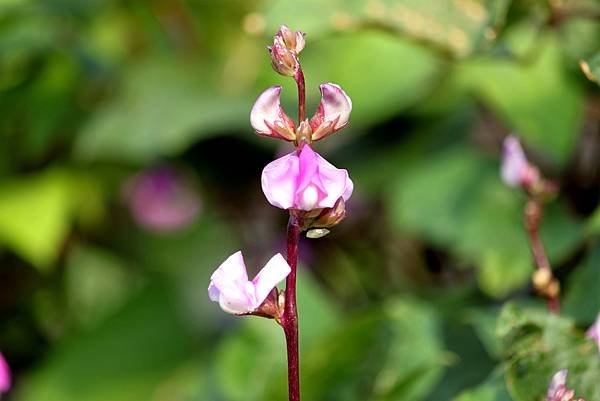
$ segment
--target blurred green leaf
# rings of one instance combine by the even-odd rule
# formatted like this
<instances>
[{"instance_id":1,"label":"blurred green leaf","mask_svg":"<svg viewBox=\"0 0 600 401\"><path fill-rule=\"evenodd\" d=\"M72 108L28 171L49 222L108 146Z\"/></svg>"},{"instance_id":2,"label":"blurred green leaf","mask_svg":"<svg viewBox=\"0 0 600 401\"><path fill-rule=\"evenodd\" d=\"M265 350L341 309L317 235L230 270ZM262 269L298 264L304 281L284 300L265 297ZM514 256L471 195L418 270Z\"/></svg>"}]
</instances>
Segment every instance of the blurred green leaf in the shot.
<instances>
[{"instance_id":1,"label":"blurred green leaf","mask_svg":"<svg viewBox=\"0 0 600 401\"><path fill-rule=\"evenodd\" d=\"M522 210L524 203L517 192L503 185L498 176L498 165L466 149L455 149L438 155L431 155L429 160L416 164L403 173L390 200L393 216L397 225L402 229L419 234L436 244L448 247L475 262L481 287L489 295L501 297L526 283L533 268L527 239L522 224ZM552 261L561 260L578 244L581 236L579 224L560 206L552 206L547 209L541 228L542 239L547 241L546 246Z\"/></svg>"},{"instance_id":2,"label":"blurred green leaf","mask_svg":"<svg viewBox=\"0 0 600 401\"><path fill-rule=\"evenodd\" d=\"M569 278L567 284L564 294L563 303L563 311L581 323L589 323L595 320L598 313L600 313L600 289L600 244L596 242L591 249L589 253Z\"/></svg>"},{"instance_id":3,"label":"blurred green leaf","mask_svg":"<svg viewBox=\"0 0 600 401\"><path fill-rule=\"evenodd\" d=\"M103 108L99 110L82 131L75 145L75 153L77 157L88 160L120 160L141 162L151 160L161 156L173 155L181 152L197 140L221 129L231 130L249 125L247 120L252 102L252 98L242 98L223 94L213 84L214 79L202 64L157 58L151 58L130 68L127 72L121 89L115 98Z\"/></svg>"},{"instance_id":4,"label":"blurred green leaf","mask_svg":"<svg viewBox=\"0 0 600 401\"><path fill-rule=\"evenodd\" d=\"M503 369L496 369L496 371L491 374L489 378L480 385L474 388L465 391L452 401L512 401L507 391L503 376Z\"/></svg>"},{"instance_id":5,"label":"blurred green leaf","mask_svg":"<svg viewBox=\"0 0 600 401\"><path fill-rule=\"evenodd\" d=\"M561 369L569 369L568 388L574 389L577 395L589 400L600 400L600 361L596 344L590 339L586 338L583 332L576 330L571 320L539 309L520 309L513 304L508 304L504 309L499 320L497 332L503 342L503 354L507 364L506 380L510 392L516 401L529 401L543 398L553 375Z\"/></svg>"},{"instance_id":6,"label":"blurred green leaf","mask_svg":"<svg viewBox=\"0 0 600 401\"><path fill-rule=\"evenodd\" d=\"M83 173L75 173L67 170L53 169L42 173L4 183L0 187L0 241L41 270L48 270L59 255L63 243L74 220L79 218L83 224L95 224L103 216L104 210L101 191L93 178Z\"/></svg>"},{"instance_id":7,"label":"blurred green leaf","mask_svg":"<svg viewBox=\"0 0 600 401\"><path fill-rule=\"evenodd\" d=\"M364 24L378 25L396 34L403 35L441 49L445 52L458 56L464 56L472 52L484 42L495 39L493 28L502 22L510 0L469 0L453 1L445 0L441 2L413 0L380 0L324 1L312 0L299 2L287 0L286 1L270 2L265 3L265 14L269 30L274 32L283 21L295 28L315 35L332 30L348 30Z\"/></svg>"},{"instance_id":8,"label":"blurred green leaf","mask_svg":"<svg viewBox=\"0 0 600 401\"><path fill-rule=\"evenodd\" d=\"M466 87L474 91L484 102L491 109L504 120L508 128L515 131L517 135L522 136L527 143L546 152L563 165L569 158L578 134L583 114L583 101L581 89L571 82L566 73L558 43L558 38L550 35L535 42L537 52L531 60L503 59L488 57L469 60L457 66L456 76ZM516 32L517 38L529 33Z\"/></svg>"},{"instance_id":9,"label":"blurred green leaf","mask_svg":"<svg viewBox=\"0 0 600 401\"><path fill-rule=\"evenodd\" d=\"M191 340L186 328L178 318L172 296L164 287L152 287L148 288L117 315L108 320L95 330L83 333L60 344L48 360L22 381L23 385L17 389L16 400L29 401L99 401L105 400L124 401L146 401L152 398L163 380L168 380L178 366L189 356Z\"/></svg>"}]
</instances>

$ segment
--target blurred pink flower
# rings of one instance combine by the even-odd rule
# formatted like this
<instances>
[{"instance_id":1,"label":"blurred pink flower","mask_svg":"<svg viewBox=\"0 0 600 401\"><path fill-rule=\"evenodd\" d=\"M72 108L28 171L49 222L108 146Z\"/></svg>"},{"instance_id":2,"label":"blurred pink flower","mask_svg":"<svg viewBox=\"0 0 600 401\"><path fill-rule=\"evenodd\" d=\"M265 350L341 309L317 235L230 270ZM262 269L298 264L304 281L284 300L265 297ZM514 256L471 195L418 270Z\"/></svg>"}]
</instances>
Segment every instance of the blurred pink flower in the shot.
<instances>
[{"instance_id":1,"label":"blurred pink flower","mask_svg":"<svg viewBox=\"0 0 600 401\"><path fill-rule=\"evenodd\" d=\"M596 343L599 351L600 353L600 313L599 313L596 320L588 330L586 334L586 335Z\"/></svg>"},{"instance_id":2,"label":"blurred pink flower","mask_svg":"<svg viewBox=\"0 0 600 401\"><path fill-rule=\"evenodd\" d=\"M280 253L272 257L252 281L248 280L247 272L242 253L238 251L225 260L213 274L208 289L209 298L213 301L218 302L223 311L233 314L244 314L253 312L258 309L278 283L284 280L291 271L290 267Z\"/></svg>"},{"instance_id":3,"label":"blurred pink flower","mask_svg":"<svg viewBox=\"0 0 600 401\"><path fill-rule=\"evenodd\" d=\"M296 209L306 211L323 208L332 208L340 197L345 201L349 199L353 191L353 183L349 178L347 170L337 168L312 150L309 145L304 145L300 151L295 151L268 164L262 172L261 182L263 191L268 201L274 206L284 209Z\"/></svg>"},{"instance_id":4,"label":"blurred pink flower","mask_svg":"<svg viewBox=\"0 0 600 401\"><path fill-rule=\"evenodd\" d=\"M316 113L302 128L307 129L312 141L316 141L342 129L347 125L352 108L352 102L340 86L330 83L320 85L321 100ZM298 137L294 123L280 105L281 86L274 86L265 90L256 100L251 112L250 119L252 127L260 135L292 141Z\"/></svg>"},{"instance_id":5,"label":"blurred pink flower","mask_svg":"<svg viewBox=\"0 0 600 401\"><path fill-rule=\"evenodd\" d=\"M506 184L513 187L526 187L530 185L539 178L539 173L536 167L530 165L527 159L519 141L514 135L508 135L503 142L503 151L501 171L501 177Z\"/></svg>"},{"instance_id":6,"label":"blurred pink flower","mask_svg":"<svg viewBox=\"0 0 600 401\"><path fill-rule=\"evenodd\" d=\"M124 187L124 198L135 221L141 226L154 231L165 232L181 229L192 223L200 211L200 198L190 178L179 172L167 167L161 167L144 171L136 175L127 181Z\"/></svg>"},{"instance_id":7,"label":"blurred pink flower","mask_svg":"<svg viewBox=\"0 0 600 401\"><path fill-rule=\"evenodd\" d=\"M0 352L0 393L5 393L10 389L11 385L11 372L7 362Z\"/></svg>"},{"instance_id":8,"label":"blurred pink flower","mask_svg":"<svg viewBox=\"0 0 600 401\"><path fill-rule=\"evenodd\" d=\"M546 401L575 401L575 394L574 390L567 389L566 384L568 373L567 369L564 369L557 372L552 378L548 388L547 396ZM577 401L584 401L581 397Z\"/></svg>"}]
</instances>

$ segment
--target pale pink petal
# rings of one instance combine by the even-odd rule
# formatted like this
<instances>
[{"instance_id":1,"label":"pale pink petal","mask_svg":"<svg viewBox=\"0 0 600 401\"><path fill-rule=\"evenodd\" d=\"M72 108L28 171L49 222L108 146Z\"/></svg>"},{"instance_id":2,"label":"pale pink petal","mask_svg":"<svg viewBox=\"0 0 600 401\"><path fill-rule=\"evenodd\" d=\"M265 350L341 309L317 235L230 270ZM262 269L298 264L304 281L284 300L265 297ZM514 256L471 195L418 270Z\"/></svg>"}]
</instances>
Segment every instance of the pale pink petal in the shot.
<instances>
[{"instance_id":1,"label":"pale pink petal","mask_svg":"<svg viewBox=\"0 0 600 401\"><path fill-rule=\"evenodd\" d=\"M284 209L288 209L293 207L296 190L299 171L299 160L295 151L268 164L263 170L261 177L261 181L262 189L268 201L274 206Z\"/></svg>"},{"instance_id":2,"label":"pale pink petal","mask_svg":"<svg viewBox=\"0 0 600 401\"><path fill-rule=\"evenodd\" d=\"M272 125L273 125L275 121L279 119L281 86L274 86L265 90L256 100L252 108L250 118L251 124L257 133L264 135L271 135L271 130L267 124L267 122Z\"/></svg>"},{"instance_id":3,"label":"pale pink petal","mask_svg":"<svg viewBox=\"0 0 600 401\"><path fill-rule=\"evenodd\" d=\"M325 159L318 155L319 172L319 176L324 187L326 195L319 202L319 208L333 207L339 198L342 197L346 201L349 199L353 191L353 183L349 177L347 170L343 169L339 169L334 166Z\"/></svg>"},{"instance_id":4,"label":"pale pink petal","mask_svg":"<svg viewBox=\"0 0 600 401\"><path fill-rule=\"evenodd\" d=\"M557 372L552 378L548 388L547 397L547 401L559 401L557 398L557 394L564 392L566 389L566 383L568 372L566 369L564 369Z\"/></svg>"},{"instance_id":5,"label":"pale pink petal","mask_svg":"<svg viewBox=\"0 0 600 401\"><path fill-rule=\"evenodd\" d=\"M8 364L2 354L0 352L0 393L5 393L10 389L11 385L11 372Z\"/></svg>"},{"instance_id":6,"label":"pale pink petal","mask_svg":"<svg viewBox=\"0 0 600 401\"><path fill-rule=\"evenodd\" d=\"M521 185L529 168L528 166L528 162L518 139L514 136L511 135L506 137L503 144L503 153L501 171L501 176L504 182L510 186L516 187Z\"/></svg>"},{"instance_id":7,"label":"pale pink petal","mask_svg":"<svg viewBox=\"0 0 600 401\"><path fill-rule=\"evenodd\" d=\"M277 285L279 283L285 279L292 270L282 255L278 253L272 257L256 276L252 282L255 289L255 305L254 309L258 308Z\"/></svg>"},{"instance_id":8,"label":"pale pink petal","mask_svg":"<svg viewBox=\"0 0 600 401\"><path fill-rule=\"evenodd\" d=\"M248 288L248 278L242 254L239 250L224 261L213 274L208 289L209 298L214 301L218 301L222 309L229 313L246 313L253 310L254 299L254 295L252 287Z\"/></svg>"},{"instance_id":9,"label":"pale pink petal","mask_svg":"<svg viewBox=\"0 0 600 401\"><path fill-rule=\"evenodd\" d=\"M596 320L593 325L589 328L586 334L588 338L592 339L597 345L599 352L600 350L600 314L598 314L598 316Z\"/></svg>"},{"instance_id":10,"label":"pale pink petal","mask_svg":"<svg viewBox=\"0 0 600 401\"><path fill-rule=\"evenodd\" d=\"M312 129L316 131L321 124L329 122L333 123L332 128L333 132L337 131L345 127L348 123L352 108L352 101L338 84L327 83L320 85L321 96L321 101L318 107L317 112L310 121Z\"/></svg>"}]
</instances>

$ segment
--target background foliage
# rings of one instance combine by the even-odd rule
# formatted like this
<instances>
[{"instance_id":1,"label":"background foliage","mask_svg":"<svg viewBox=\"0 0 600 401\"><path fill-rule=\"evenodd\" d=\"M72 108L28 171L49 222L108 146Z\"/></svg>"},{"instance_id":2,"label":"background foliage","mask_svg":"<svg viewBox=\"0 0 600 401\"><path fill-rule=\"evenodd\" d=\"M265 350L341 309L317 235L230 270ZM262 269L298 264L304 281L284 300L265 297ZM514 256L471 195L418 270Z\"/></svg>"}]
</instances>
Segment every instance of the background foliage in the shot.
<instances>
[{"instance_id":1,"label":"background foliage","mask_svg":"<svg viewBox=\"0 0 600 401\"><path fill-rule=\"evenodd\" d=\"M349 170L356 188L346 221L325 239L302 241L299 295L303 389L305 400L442 401L542 400L552 373L565 367L570 369L569 385L588 401L600 401L600 357L583 334L600 309L600 96L600 4L594 0L303 0L256 1L160 0L4 0L0 6L0 345L15 373L16 386L6 399L21 401L169 400L260 401L285 399L284 336L272 321L226 317L205 295L210 274L227 255L243 248L251 271L284 246L285 214L267 205L258 186L262 167L284 149L255 135L249 125L249 110L255 98L268 85L283 84L284 106L292 113L296 94L292 81L272 73L265 47L280 23L308 32L302 59L307 80L309 111L317 105L319 82L338 82L354 100L350 127L317 148L335 164ZM541 232L563 290L563 315L551 317L533 295L529 282L533 267L521 219L524 195L503 185L498 176L500 142L509 131L517 133L544 174L561 182L561 195L546 209ZM158 165L183 171L201 198L201 211L188 225L172 232L149 230L132 217L123 189L134 174Z\"/></svg>"}]
</instances>

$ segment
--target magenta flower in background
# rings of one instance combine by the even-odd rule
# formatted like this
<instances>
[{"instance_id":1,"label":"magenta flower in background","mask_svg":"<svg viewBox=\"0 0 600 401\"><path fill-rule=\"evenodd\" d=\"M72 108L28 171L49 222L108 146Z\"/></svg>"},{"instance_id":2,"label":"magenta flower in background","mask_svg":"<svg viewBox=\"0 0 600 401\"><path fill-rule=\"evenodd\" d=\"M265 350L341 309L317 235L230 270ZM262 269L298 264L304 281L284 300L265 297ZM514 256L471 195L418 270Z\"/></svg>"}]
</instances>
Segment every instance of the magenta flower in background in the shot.
<instances>
[{"instance_id":1,"label":"magenta flower in background","mask_svg":"<svg viewBox=\"0 0 600 401\"><path fill-rule=\"evenodd\" d=\"M320 85L321 100L316 113L303 128L310 130L309 134L312 141L316 141L342 129L347 125L352 108L352 102L340 86L330 83ZM296 140L298 136L293 122L280 105L281 86L274 86L267 89L258 97L253 106L250 117L252 127L260 135L273 137L290 141Z\"/></svg>"},{"instance_id":2,"label":"magenta flower in background","mask_svg":"<svg viewBox=\"0 0 600 401\"><path fill-rule=\"evenodd\" d=\"M501 177L506 184L513 187L528 186L539 178L539 173L535 167L529 164L524 152L518 139L512 135L508 135L503 142L503 150L501 172Z\"/></svg>"},{"instance_id":3,"label":"magenta flower in background","mask_svg":"<svg viewBox=\"0 0 600 401\"><path fill-rule=\"evenodd\" d=\"M557 372L552 378L548 388L547 396L546 401L575 401L575 391L573 390L567 389L566 384L568 373L567 369L564 369ZM578 398L577 401L585 401L581 398Z\"/></svg>"},{"instance_id":4,"label":"magenta flower in background","mask_svg":"<svg viewBox=\"0 0 600 401\"><path fill-rule=\"evenodd\" d=\"M599 351L600 353L600 313L599 313L596 320L588 330L586 334L588 338L592 339L597 345Z\"/></svg>"},{"instance_id":5,"label":"magenta flower in background","mask_svg":"<svg viewBox=\"0 0 600 401\"><path fill-rule=\"evenodd\" d=\"M213 274L208 289L209 298L213 301L218 302L223 311L233 314L245 314L255 312L267 298L277 284L284 280L291 271L290 267L281 254L277 254L270 259L252 281L248 281L247 270L240 250L225 260Z\"/></svg>"},{"instance_id":6,"label":"magenta flower in background","mask_svg":"<svg viewBox=\"0 0 600 401\"><path fill-rule=\"evenodd\" d=\"M11 385L11 372L8 364L2 354L0 352L0 393L5 393L10 389Z\"/></svg>"},{"instance_id":7,"label":"magenta flower in background","mask_svg":"<svg viewBox=\"0 0 600 401\"><path fill-rule=\"evenodd\" d=\"M160 167L141 172L126 182L123 193L125 201L136 223L152 231L163 232L174 231L186 227L194 221L200 210L200 197L191 178L171 168L165 167Z\"/></svg>"},{"instance_id":8,"label":"magenta flower in background","mask_svg":"<svg viewBox=\"0 0 600 401\"><path fill-rule=\"evenodd\" d=\"M347 202L353 191L353 183L349 178L347 170L337 168L311 149L310 145L305 145L299 152L295 151L268 164L263 170L261 179L262 189L269 203L282 209L294 209L306 211L323 208L332 208L340 197Z\"/></svg>"}]
</instances>

